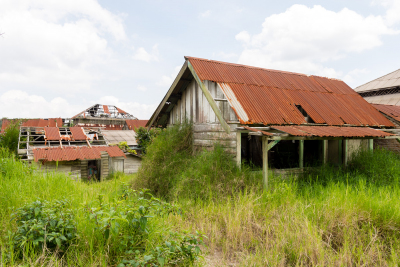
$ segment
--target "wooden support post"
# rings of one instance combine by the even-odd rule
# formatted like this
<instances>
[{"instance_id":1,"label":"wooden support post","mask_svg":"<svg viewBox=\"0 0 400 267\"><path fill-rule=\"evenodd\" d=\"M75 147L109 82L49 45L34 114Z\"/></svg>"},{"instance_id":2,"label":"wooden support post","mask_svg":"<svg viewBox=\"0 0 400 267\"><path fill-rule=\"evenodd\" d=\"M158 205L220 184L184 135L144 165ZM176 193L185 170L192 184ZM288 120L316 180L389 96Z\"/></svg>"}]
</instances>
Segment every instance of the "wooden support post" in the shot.
<instances>
[{"instance_id":1,"label":"wooden support post","mask_svg":"<svg viewBox=\"0 0 400 267\"><path fill-rule=\"evenodd\" d=\"M368 150L372 152L373 150L373 139L368 139Z\"/></svg>"},{"instance_id":2,"label":"wooden support post","mask_svg":"<svg viewBox=\"0 0 400 267\"><path fill-rule=\"evenodd\" d=\"M322 140L322 158L323 164L326 164L327 163L328 153L328 140Z\"/></svg>"},{"instance_id":3,"label":"wooden support post","mask_svg":"<svg viewBox=\"0 0 400 267\"><path fill-rule=\"evenodd\" d=\"M303 168L304 166L304 140L299 140L299 168Z\"/></svg>"},{"instance_id":4,"label":"wooden support post","mask_svg":"<svg viewBox=\"0 0 400 267\"><path fill-rule=\"evenodd\" d=\"M338 140L338 158L339 164L343 164L343 149L342 140Z\"/></svg>"},{"instance_id":5,"label":"wooden support post","mask_svg":"<svg viewBox=\"0 0 400 267\"><path fill-rule=\"evenodd\" d=\"M239 130L236 134L237 141L236 146L236 151L237 149L236 153L237 151L236 158L237 165L240 169L241 167L241 133Z\"/></svg>"},{"instance_id":6,"label":"wooden support post","mask_svg":"<svg viewBox=\"0 0 400 267\"><path fill-rule=\"evenodd\" d=\"M347 166L348 160L348 139L344 139L343 142L343 165Z\"/></svg>"},{"instance_id":7,"label":"wooden support post","mask_svg":"<svg viewBox=\"0 0 400 267\"><path fill-rule=\"evenodd\" d=\"M264 136L262 138L262 144L263 162L263 182L264 190L267 190L268 186L268 147L268 138Z\"/></svg>"}]
</instances>

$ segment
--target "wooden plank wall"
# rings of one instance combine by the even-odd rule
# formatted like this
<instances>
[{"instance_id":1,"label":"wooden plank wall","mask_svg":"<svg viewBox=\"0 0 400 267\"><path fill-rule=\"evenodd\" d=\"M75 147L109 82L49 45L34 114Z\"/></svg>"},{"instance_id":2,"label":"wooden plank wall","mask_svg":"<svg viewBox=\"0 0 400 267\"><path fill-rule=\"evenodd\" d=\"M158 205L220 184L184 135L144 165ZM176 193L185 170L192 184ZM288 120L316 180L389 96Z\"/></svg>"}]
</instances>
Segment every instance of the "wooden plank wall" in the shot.
<instances>
[{"instance_id":1,"label":"wooden plank wall","mask_svg":"<svg viewBox=\"0 0 400 267\"><path fill-rule=\"evenodd\" d=\"M211 150L215 143L221 144L226 150L229 153L236 157L236 128L239 123L235 113L227 101L216 101L218 107L223 115L225 121L230 122L231 133L227 134L223 128L202 91L195 80L193 79L184 92L182 92L182 97L172 109L169 120L169 124L171 125L185 121L185 119L193 122L194 128L194 143L195 149L200 149L205 148ZM204 83L210 92L214 99L227 99L218 84L210 81L204 81Z\"/></svg>"},{"instance_id":2,"label":"wooden plank wall","mask_svg":"<svg viewBox=\"0 0 400 267\"><path fill-rule=\"evenodd\" d=\"M194 124L199 123L203 124L206 123L219 123L218 119L207 100L198 84L193 79L183 93L182 91L182 97L172 109L169 120L170 125L182 122L186 119L193 122ZM229 122L232 121L238 121L235 113L227 101L216 101L219 108L224 117L225 121ZM221 99L227 99L218 84L210 81L205 81L204 83L207 87L214 98Z\"/></svg>"},{"instance_id":3,"label":"wooden plank wall","mask_svg":"<svg viewBox=\"0 0 400 267\"><path fill-rule=\"evenodd\" d=\"M136 156L131 156L133 155L126 154L126 158L127 157L124 161L124 173L129 174L133 173L137 173L141 164L141 159Z\"/></svg>"},{"instance_id":4,"label":"wooden plank wall","mask_svg":"<svg viewBox=\"0 0 400 267\"><path fill-rule=\"evenodd\" d=\"M44 172L59 172L69 176L75 180L80 180L82 176L81 175L81 165L80 161L60 161L57 166L56 162L46 162L43 164L40 162L38 162L38 169Z\"/></svg>"}]
</instances>

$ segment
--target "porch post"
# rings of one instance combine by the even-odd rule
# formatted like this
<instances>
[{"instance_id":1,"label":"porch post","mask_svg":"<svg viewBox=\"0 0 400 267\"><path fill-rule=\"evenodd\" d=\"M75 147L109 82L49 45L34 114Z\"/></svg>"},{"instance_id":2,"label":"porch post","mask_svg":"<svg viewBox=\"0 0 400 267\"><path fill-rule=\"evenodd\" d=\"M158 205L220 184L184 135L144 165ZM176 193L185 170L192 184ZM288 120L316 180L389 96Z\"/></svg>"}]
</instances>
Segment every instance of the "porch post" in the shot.
<instances>
[{"instance_id":1,"label":"porch post","mask_svg":"<svg viewBox=\"0 0 400 267\"><path fill-rule=\"evenodd\" d=\"M299 140L299 168L303 168L304 166L304 140Z\"/></svg>"},{"instance_id":2,"label":"porch post","mask_svg":"<svg viewBox=\"0 0 400 267\"><path fill-rule=\"evenodd\" d=\"M344 139L343 142L344 142L343 145L343 151L344 149L343 154L344 157L343 160L344 158L343 163L346 167L347 166L348 160L348 139Z\"/></svg>"},{"instance_id":3,"label":"porch post","mask_svg":"<svg viewBox=\"0 0 400 267\"><path fill-rule=\"evenodd\" d=\"M339 164L343 164L343 144L342 146L343 142L342 142L343 140L341 139L339 140L338 141L338 156Z\"/></svg>"},{"instance_id":4,"label":"porch post","mask_svg":"<svg viewBox=\"0 0 400 267\"><path fill-rule=\"evenodd\" d=\"M262 138L262 143L263 161L263 182L264 190L267 190L268 186L268 138L264 136Z\"/></svg>"},{"instance_id":5,"label":"porch post","mask_svg":"<svg viewBox=\"0 0 400 267\"><path fill-rule=\"evenodd\" d=\"M373 143L373 139L368 139L368 150L372 152L373 150L373 145L374 147Z\"/></svg>"},{"instance_id":6,"label":"porch post","mask_svg":"<svg viewBox=\"0 0 400 267\"><path fill-rule=\"evenodd\" d=\"M322 158L323 164L326 164L327 163L328 151L328 140L322 140Z\"/></svg>"},{"instance_id":7,"label":"porch post","mask_svg":"<svg viewBox=\"0 0 400 267\"><path fill-rule=\"evenodd\" d=\"M235 152L237 152L236 157L236 162L238 167L241 168L241 133L239 130L236 134L236 147L237 151Z\"/></svg>"}]
</instances>

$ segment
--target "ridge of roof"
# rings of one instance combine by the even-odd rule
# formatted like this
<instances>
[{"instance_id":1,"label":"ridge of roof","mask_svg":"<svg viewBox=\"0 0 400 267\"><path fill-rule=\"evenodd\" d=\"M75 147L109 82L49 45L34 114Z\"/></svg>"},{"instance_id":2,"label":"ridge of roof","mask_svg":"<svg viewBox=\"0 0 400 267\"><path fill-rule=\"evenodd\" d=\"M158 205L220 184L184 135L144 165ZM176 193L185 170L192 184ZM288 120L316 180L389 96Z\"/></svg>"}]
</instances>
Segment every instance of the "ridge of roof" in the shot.
<instances>
[{"instance_id":1,"label":"ridge of roof","mask_svg":"<svg viewBox=\"0 0 400 267\"><path fill-rule=\"evenodd\" d=\"M184 56L185 59L190 61L190 59L197 60L199 60L209 62L220 64L229 65L238 67L242 67L250 69L255 69L273 72L288 74L303 76L308 77L316 77L325 78L331 80L342 81L342 80L334 78L327 77L315 75L310 75L302 73L292 72L265 68L252 66L241 64L226 62L214 60L207 59L194 57L188 56Z\"/></svg>"}]
</instances>

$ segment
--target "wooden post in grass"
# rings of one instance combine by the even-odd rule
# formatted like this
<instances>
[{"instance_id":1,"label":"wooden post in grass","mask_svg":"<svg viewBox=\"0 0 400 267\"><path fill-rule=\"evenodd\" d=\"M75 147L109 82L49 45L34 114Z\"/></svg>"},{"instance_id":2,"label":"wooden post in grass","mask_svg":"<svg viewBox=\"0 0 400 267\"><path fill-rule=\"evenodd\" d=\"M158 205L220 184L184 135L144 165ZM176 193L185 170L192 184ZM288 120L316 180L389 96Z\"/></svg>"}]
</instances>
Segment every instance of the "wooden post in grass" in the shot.
<instances>
[{"instance_id":1,"label":"wooden post in grass","mask_svg":"<svg viewBox=\"0 0 400 267\"><path fill-rule=\"evenodd\" d=\"M263 163L263 182L264 190L267 190L268 186L268 138L264 136L262 138L262 145Z\"/></svg>"},{"instance_id":2,"label":"wooden post in grass","mask_svg":"<svg viewBox=\"0 0 400 267\"><path fill-rule=\"evenodd\" d=\"M373 152L373 139L368 139L368 150L372 152Z\"/></svg>"},{"instance_id":3,"label":"wooden post in grass","mask_svg":"<svg viewBox=\"0 0 400 267\"><path fill-rule=\"evenodd\" d=\"M343 142L343 165L347 166L348 160L348 139L344 139Z\"/></svg>"},{"instance_id":4,"label":"wooden post in grass","mask_svg":"<svg viewBox=\"0 0 400 267\"><path fill-rule=\"evenodd\" d=\"M304 140L299 140L299 168L303 168L304 166Z\"/></svg>"},{"instance_id":5,"label":"wooden post in grass","mask_svg":"<svg viewBox=\"0 0 400 267\"><path fill-rule=\"evenodd\" d=\"M241 168L241 132L238 131L236 134L237 139L236 146L237 151L235 152L237 152L236 157L237 166L240 168Z\"/></svg>"},{"instance_id":6,"label":"wooden post in grass","mask_svg":"<svg viewBox=\"0 0 400 267\"><path fill-rule=\"evenodd\" d=\"M338 140L338 158L339 164L343 164L343 149L342 140Z\"/></svg>"},{"instance_id":7,"label":"wooden post in grass","mask_svg":"<svg viewBox=\"0 0 400 267\"><path fill-rule=\"evenodd\" d=\"M328 140L322 140L322 160L323 164L326 164L327 163L328 151Z\"/></svg>"}]
</instances>

